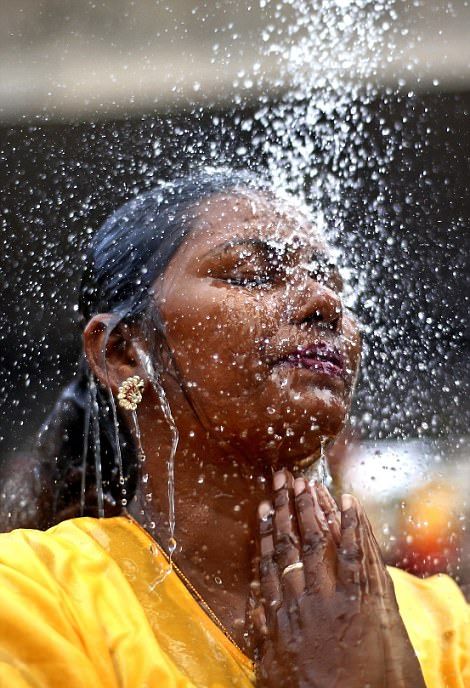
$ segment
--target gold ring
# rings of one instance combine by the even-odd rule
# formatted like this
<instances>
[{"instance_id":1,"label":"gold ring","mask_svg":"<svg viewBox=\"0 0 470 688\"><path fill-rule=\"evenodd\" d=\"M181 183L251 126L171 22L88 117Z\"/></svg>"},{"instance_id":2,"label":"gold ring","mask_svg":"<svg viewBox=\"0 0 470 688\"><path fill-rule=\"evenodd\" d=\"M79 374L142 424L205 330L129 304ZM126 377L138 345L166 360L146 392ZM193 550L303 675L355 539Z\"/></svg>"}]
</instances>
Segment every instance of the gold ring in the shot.
<instances>
[{"instance_id":1,"label":"gold ring","mask_svg":"<svg viewBox=\"0 0 470 688\"><path fill-rule=\"evenodd\" d=\"M286 566L281 573L281 578L282 578L288 573L291 571L303 569L304 565L303 562L299 561L294 563L293 563Z\"/></svg>"}]
</instances>

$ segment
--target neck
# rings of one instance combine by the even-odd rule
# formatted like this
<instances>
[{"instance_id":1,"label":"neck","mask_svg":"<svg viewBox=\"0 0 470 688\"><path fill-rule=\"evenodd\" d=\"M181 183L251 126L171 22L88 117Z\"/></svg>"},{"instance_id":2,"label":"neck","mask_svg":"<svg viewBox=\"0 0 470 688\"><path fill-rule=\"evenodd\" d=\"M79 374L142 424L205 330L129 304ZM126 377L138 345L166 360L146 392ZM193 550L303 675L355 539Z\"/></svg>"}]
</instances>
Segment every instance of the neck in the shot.
<instances>
[{"instance_id":1,"label":"neck","mask_svg":"<svg viewBox=\"0 0 470 688\"><path fill-rule=\"evenodd\" d=\"M257 507L271 490L271 469L255 468L245 465L240 457L230 456L201 426L192 414L177 412L175 417L180 437L174 459L175 481L174 489L175 513L174 536L177 542L174 561L209 606L238 645L249 652L245 634L245 618L251 583L254 577L253 568ZM153 406L152 412L142 409L138 414L145 456L136 496L129 510L154 536L167 552L171 531L169 520L168 474L167 461L171 454L171 433L164 417L156 419Z\"/></svg>"}]
</instances>

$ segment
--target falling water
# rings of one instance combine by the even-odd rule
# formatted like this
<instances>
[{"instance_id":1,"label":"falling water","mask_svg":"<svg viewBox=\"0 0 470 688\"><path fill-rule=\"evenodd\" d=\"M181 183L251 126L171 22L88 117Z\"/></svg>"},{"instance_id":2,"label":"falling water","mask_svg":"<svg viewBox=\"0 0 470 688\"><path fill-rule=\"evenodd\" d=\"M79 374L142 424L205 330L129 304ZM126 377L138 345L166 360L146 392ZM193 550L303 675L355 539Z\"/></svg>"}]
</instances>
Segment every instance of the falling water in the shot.
<instances>
[{"instance_id":1,"label":"falling water","mask_svg":"<svg viewBox=\"0 0 470 688\"><path fill-rule=\"evenodd\" d=\"M95 468L96 484L98 515L100 518L104 517L104 501L102 476L101 451L99 417L99 408L97 398L97 388L93 375L90 375L90 391L92 410L92 418L93 430L94 446Z\"/></svg>"},{"instance_id":2,"label":"falling water","mask_svg":"<svg viewBox=\"0 0 470 688\"><path fill-rule=\"evenodd\" d=\"M155 371L148 355L139 348L137 348L139 358L150 380L159 400L163 414L171 433L171 446L169 455L167 461L167 474L168 514L169 536L167 544L171 568L173 555L176 549L175 528L176 519L175 512L175 457L179 439L179 434L165 392Z\"/></svg>"},{"instance_id":3,"label":"falling water","mask_svg":"<svg viewBox=\"0 0 470 688\"><path fill-rule=\"evenodd\" d=\"M131 414L133 423L135 435L137 442L137 450L138 472L138 480L144 483L144 476L143 472L146 459L145 452L143 448L140 428L136 411L132 409ZM142 495L141 500L140 513L143 519L145 516L145 499Z\"/></svg>"},{"instance_id":4,"label":"falling water","mask_svg":"<svg viewBox=\"0 0 470 688\"><path fill-rule=\"evenodd\" d=\"M83 517L85 510L86 478L88 453L89 442L90 420L92 409L92 404L90 382L88 388L88 394L90 397L90 401L86 407L84 426L83 451L82 452L81 469L82 473L81 475L80 498L80 513Z\"/></svg>"},{"instance_id":5,"label":"falling water","mask_svg":"<svg viewBox=\"0 0 470 688\"><path fill-rule=\"evenodd\" d=\"M315 211L314 221L334 246L346 285L344 297L346 306L353 307L360 301L367 302L367 320L377 320L369 328L365 346L365 376L370 363L376 363L383 349L394 345L389 332L380 327L383 310L380 287L372 300L369 292L375 287L376 274L371 280L361 256L363 250L362 237L350 229L353 223L368 229L377 240L377 254L383 253L392 222L386 186L387 178L400 145L400 138L391 134L381 122L376 103L386 97L377 77L384 65L392 63L396 55L396 36L400 29L395 0L283 0L274 4L267 0L261 0L264 6L274 8L275 21L266 29L264 54L277 60L280 80L286 90L275 105L262 105L253 118L262 125L263 135L255 137L274 183L304 198ZM395 268L388 245L388 260L379 259L384 270L392 273ZM368 409L372 400L360 391L361 404ZM377 141L372 133L377 123Z\"/></svg>"},{"instance_id":6,"label":"falling water","mask_svg":"<svg viewBox=\"0 0 470 688\"><path fill-rule=\"evenodd\" d=\"M127 505L127 491L125 487L125 481L123 472L122 451L121 453L119 425L116 406L113 394L109 385L109 401L112 412L115 441L116 454L119 476L119 484L121 488L121 505L125 508Z\"/></svg>"},{"instance_id":7,"label":"falling water","mask_svg":"<svg viewBox=\"0 0 470 688\"><path fill-rule=\"evenodd\" d=\"M325 446L328 438L321 438L321 450L319 462L319 479L320 483L324 486L329 486L329 482L331 481L331 477L329 473L327 458L325 451Z\"/></svg>"},{"instance_id":8,"label":"falling water","mask_svg":"<svg viewBox=\"0 0 470 688\"><path fill-rule=\"evenodd\" d=\"M320 456L310 469L307 469L306 474L308 477L310 483L318 482L324 486L330 488L332 484L332 477L329 470L328 460L326 452L326 447L330 438L322 437L320 447Z\"/></svg>"},{"instance_id":9,"label":"falling water","mask_svg":"<svg viewBox=\"0 0 470 688\"><path fill-rule=\"evenodd\" d=\"M262 6L271 11L274 18L263 32L264 56L277 60L280 83L285 90L275 104L264 102L253 117L253 141L262 155L274 181L306 199L316 212L316 221L321 221L328 239L334 243L347 285L345 300L347 306L357 307L364 324L364 354L362 377L352 421L360 432L378 437L426 434L435 422L434 408L425 410L422 387L435 387L436 404L452 392L460 396L459 380L448 386L442 362L447 358L446 345L457 334L460 323L453 323L453 308L447 308L444 316L432 301L436 289L422 278L421 265L430 274L432 269L425 266L413 226L423 226L428 218L441 209L430 210L429 192L423 197L410 178L407 189L393 187L394 167L415 167L428 186L433 174L407 158L406 150L422 151L432 122L416 106L414 89L405 89L406 79L402 72L394 87L380 83L385 67L389 76L400 59L398 44L404 28L403 9L396 0L282 0L277 3L261 0ZM410 371L423 356L423 349L430 359L415 372L420 378L418 383L410 386ZM403 114L390 122L389 103L399 103ZM427 290L426 299L419 299L423 311L415 314L417 296ZM419 318L420 326L410 333L408 324ZM413 204L416 208L413 218L405 213ZM424 241L436 241L432 230Z\"/></svg>"},{"instance_id":10,"label":"falling water","mask_svg":"<svg viewBox=\"0 0 470 688\"><path fill-rule=\"evenodd\" d=\"M255 116L264 123L266 134L261 144L272 177L284 188L289 188L298 194L307 191L307 196L331 213L333 206L337 213L346 201L344 191L355 183L358 170L367 162L367 150L364 146L367 135L365 124L370 117L368 106L379 89L373 82L385 50L389 61L393 55L393 30L396 17L393 0L313 0L284 0L277 5L277 17L284 29L272 26L268 32L266 53L278 59L281 82L288 86L279 103L270 109L265 107ZM384 161L377 158L374 165L378 169Z\"/></svg>"}]
</instances>

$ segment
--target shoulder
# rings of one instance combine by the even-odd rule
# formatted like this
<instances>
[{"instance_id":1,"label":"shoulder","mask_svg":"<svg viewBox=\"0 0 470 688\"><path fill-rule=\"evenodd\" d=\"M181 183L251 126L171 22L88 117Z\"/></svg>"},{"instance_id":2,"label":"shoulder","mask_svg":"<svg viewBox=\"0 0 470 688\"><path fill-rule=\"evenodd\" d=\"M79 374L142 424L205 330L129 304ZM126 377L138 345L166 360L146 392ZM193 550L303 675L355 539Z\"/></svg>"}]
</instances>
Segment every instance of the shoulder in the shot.
<instances>
[{"instance_id":1,"label":"shoulder","mask_svg":"<svg viewBox=\"0 0 470 688\"><path fill-rule=\"evenodd\" d=\"M47 531L21 529L0 535L0 680L6 671L21 671L25 685L72 688L118 684L135 685L137 670L142 679L158 669L170 675L166 660L157 644L144 612L121 570L109 554L104 530L100 542L83 528L90 519L77 519L64 522Z\"/></svg>"}]
</instances>

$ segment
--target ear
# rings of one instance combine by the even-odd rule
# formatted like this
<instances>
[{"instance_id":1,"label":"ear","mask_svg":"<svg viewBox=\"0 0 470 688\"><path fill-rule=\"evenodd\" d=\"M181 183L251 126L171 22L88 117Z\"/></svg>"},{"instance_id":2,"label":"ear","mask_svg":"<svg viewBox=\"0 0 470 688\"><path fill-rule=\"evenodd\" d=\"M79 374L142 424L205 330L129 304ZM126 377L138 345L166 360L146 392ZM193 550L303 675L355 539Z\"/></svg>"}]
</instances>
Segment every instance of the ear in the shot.
<instances>
[{"instance_id":1,"label":"ear","mask_svg":"<svg viewBox=\"0 0 470 688\"><path fill-rule=\"evenodd\" d=\"M124 380L133 375L138 375L145 380L146 376L138 357L135 345L136 332L127 324L120 322L115 326L116 318L112 313L97 314L90 320L85 329L83 335L84 350L90 368L102 386L110 388L113 394L117 394L119 387Z\"/></svg>"}]
</instances>

